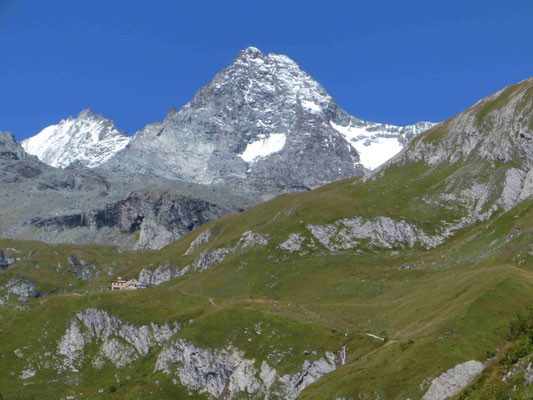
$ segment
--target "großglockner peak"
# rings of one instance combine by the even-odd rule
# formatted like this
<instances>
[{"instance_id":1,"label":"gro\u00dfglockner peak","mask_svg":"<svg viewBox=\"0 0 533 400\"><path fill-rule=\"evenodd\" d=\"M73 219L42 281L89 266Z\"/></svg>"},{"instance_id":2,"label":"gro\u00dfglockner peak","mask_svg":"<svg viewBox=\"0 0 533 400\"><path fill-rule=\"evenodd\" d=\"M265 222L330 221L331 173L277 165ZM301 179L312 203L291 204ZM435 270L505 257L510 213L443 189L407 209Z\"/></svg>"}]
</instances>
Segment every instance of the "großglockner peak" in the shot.
<instances>
[{"instance_id":1,"label":"gro\u00dfglockner peak","mask_svg":"<svg viewBox=\"0 0 533 400\"><path fill-rule=\"evenodd\" d=\"M37 156L41 161L54 167L66 168L76 161L84 166L92 168L96 167L107 160L127 145L130 139L126 134L118 131L113 121L92 113L90 109L84 109L76 118L70 117L65 120L61 120L58 124L49 126L36 135L23 141L22 146L27 153Z\"/></svg>"},{"instance_id":2,"label":"gro\u00dfglockner peak","mask_svg":"<svg viewBox=\"0 0 533 400\"><path fill-rule=\"evenodd\" d=\"M232 64L216 75L212 81L198 91L192 100L179 110L172 108L164 120L147 126L136 134L128 145L101 166L105 168L206 184L246 183L255 187L276 186L278 191L285 191L312 188L340 179L358 175L381 164L401 150L411 137L431 127L432 123L421 123L407 127L401 127L364 121L353 117L341 109L323 87L302 70L288 56L272 54L266 55L256 48L250 47L240 52Z\"/></svg>"}]
</instances>

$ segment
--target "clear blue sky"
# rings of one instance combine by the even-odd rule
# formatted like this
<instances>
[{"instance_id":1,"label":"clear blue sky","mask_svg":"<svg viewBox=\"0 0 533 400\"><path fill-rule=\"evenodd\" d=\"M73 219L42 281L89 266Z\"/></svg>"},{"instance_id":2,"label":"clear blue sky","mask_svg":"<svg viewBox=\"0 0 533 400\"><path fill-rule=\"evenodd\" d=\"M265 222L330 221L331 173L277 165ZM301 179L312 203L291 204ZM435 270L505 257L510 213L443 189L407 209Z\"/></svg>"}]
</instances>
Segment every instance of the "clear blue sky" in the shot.
<instances>
[{"instance_id":1,"label":"clear blue sky","mask_svg":"<svg viewBox=\"0 0 533 400\"><path fill-rule=\"evenodd\" d=\"M89 107L115 121L119 129L132 134L146 124L162 119L171 106L181 107L221 69L228 65L241 49L253 45L264 51L288 55L325 87L341 107L359 118L397 124L406 124L421 120L439 121L458 113L479 99L505 86L533 75L533 1L403 0L377 1L245 1L95 0L89 1L31 0L0 0L0 130L11 131L20 139L33 135L45 127Z\"/></svg>"}]
</instances>

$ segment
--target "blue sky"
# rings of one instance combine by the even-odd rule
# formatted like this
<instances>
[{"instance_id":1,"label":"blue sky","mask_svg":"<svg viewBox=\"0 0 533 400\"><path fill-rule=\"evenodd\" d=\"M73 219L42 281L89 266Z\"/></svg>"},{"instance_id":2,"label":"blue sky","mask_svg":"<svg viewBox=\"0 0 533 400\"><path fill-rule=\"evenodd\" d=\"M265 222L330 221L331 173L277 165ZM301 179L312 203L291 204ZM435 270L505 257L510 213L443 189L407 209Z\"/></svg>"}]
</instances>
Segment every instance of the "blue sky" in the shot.
<instances>
[{"instance_id":1,"label":"blue sky","mask_svg":"<svg viewBox=\"0 0 533 400\"><path fill-rule=\"evenodd\" d=\"M397 124L407 124L422 120L439 121L457 114L478 100L507 85L533 76L533 1L436 1L249 1L121 1L0 0L0 130L12 131L19 140L32 135L45 127L89 107L115 121L118 128L132 134L147 124L162 119L171 106L182 106L221 69L228 65L241 49L253 45L264 51L288 55L325 87L341 107L358 118Z\"/></svg>"}]
</instances>

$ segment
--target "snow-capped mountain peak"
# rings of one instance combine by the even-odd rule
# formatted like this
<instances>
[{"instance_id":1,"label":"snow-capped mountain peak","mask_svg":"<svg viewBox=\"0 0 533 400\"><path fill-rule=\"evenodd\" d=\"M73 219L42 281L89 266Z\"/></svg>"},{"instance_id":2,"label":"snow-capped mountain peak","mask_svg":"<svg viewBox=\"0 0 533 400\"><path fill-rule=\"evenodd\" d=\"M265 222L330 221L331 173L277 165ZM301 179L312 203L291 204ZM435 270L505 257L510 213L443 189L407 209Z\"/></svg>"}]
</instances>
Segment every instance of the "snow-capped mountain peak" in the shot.
<instances>
[{"instance_id":1,"label":"snow-capped mountain peak","mask_svg":"<svg viewBox=\"0 0 533 400\"><path fill-rule=\"evenodd\" d=\"M245 182L256 187L271 185L286 191L312 188L340 179L359 175L378 166L399 152L421 125L409 128L364 121L350 115L340 108L323 86L302 70L296 62L284 55L266 54L253 46L241 51L232 62L196 93L192 100L178 110L172 108L163 121L150 124L136 134L129 146L101 166L112 170L162 176L168 178L204 184L224 184L228 182Z\"/></svg>"},{"instance_id":2,"label":"snow-capped mountain peak","mask_svg":"<svg viewBox=\"0 0 533 400\"><path fill-rule=\"evenodd\" d=\"M85 109L77 116L46 128L39 134L23 142L24 149L52 166L65 167L76 161L90 167L97 167L137 174L152 175L201 184L224 184L228 182L245 182L255 186L271 185L282 190L313 188L336 180L361 174L380 165L399 152L412 137L431 127L432 123L421 123L404 127L365 121L352 116L339 107L329 93L294 61L285 55L266 54L254 47L248 47L240 52L228 67L219 72L212 81L200 89L189 103L179 109L171 108L163 121L150 124L135 134L132 140L118 131L112 122Z\"/></svg>"},{"instance_id":3,"label":"snow-capped mountain peak","mask_svg":"<svg viewBox=\"0 0 533 400\"><path fill-rule=\"evenodd\" d=\"M25 151L36 156L42 161L54 167L64 168L76 161L90 168L96 167L109 159L117 152L121 150L129 143L130 139L125 133L119 132L112 121L105 118L101 115L94 115L90 109L84 109L76 118L70 117L65 120L61 120L58 124L49 126L33 137L24 140L21 144Z\"/></svg>"}]
</instances>

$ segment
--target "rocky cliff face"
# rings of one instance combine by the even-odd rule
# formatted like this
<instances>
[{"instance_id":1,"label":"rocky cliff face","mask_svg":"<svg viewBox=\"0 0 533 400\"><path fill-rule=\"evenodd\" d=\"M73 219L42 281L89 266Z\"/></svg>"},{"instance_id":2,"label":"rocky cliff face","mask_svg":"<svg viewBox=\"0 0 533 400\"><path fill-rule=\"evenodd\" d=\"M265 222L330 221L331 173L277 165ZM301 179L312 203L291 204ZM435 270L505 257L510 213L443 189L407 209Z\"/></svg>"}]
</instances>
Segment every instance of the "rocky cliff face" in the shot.
<instances>
[{"instance_id":1,"label":"rocky cliff face","mask_svg":"<svg viewBox=\"0 0 533 400\"><path fill-rule=\"evenodd\" d=\"M164 121L152 124L136 134L128 146L102 166L109 169L140 173L205 184L232 183L258 188L273 187L272 191L277 192L313 188L336 180L361 174L367 169L375 167L399 151L410 138L433 125L427 122L403 128L389 125L366 122L350 116L340 108L322 86L301 70L295 62L283 55L265 54L251 46L239 54L232 64L214 77L213 81L201 89L189 103L179 110L171 109Z\"/></svg>"},{"instance_id":2,"label":"rocky cliff face","mask_svg":"<svg viewBox=\"0 0 533 400\"><path fill-rule=\"evenodd\" d=\"M9 160L17 160L22 159L33 158L27 154L16 140L14 136L9 132L0 132L0 159Z\"/></svg>"},{"instance_id":3,"label":"rocky cliff face","mask_svg":"<svg viewBox=\"0 0 533 400\"><path fill-rule=\"evenodd\" d=\"M328 352L317 360L304 362L300 370L292 374L280 374L265 361L260 362L247 358L243 352L232 346L224 349L204 348L179 337L180 326L176 324L151 324L138 327L123 321L103 310L91 308L76 314L75 318L71 319L64 333L58 341L55 354L45 357L36 356L28 359L25 371L32 371L32 377L48 369L54 369L60 373L70 371L77 372L86 365L99 370L110 362L116 369L131 367L140 357L145 356L150 352L156 352L157 356L153 372L161 371L172 378L174 384L183 386L192 391L205 395L209 398L228 399L238 398L243 395L255 399L275 398L294 399L308 386L343 363L335 354ZM86 346L97 347L96 355L91 356L86 353Z\"/></svg>"},{"instance_id":4,"label":"rocky cliff face","mask_svg":"<svg viewBox=\"0 0 533 400\"><path fill-rule=\"evenodd\" d=\"M101 115L95 115L88 109L80 112L76 118L70 117L55 125L48 126L36 135L23 141L22 146L27 153L37 156L43 162L54 167L64 168L76 162L84 166L93 168L98 166L110 158L117 152L123 149L131 139L124 133L119 132L112 121L105 118Z\"/></svg>"},{"instance_id":5,"label":"rocky cliff face","mask_svg":"<svg viewBox=\"0 0 533 400\"><path fill-rule=\"evenodd\" d=\"M515 167L529 170L533 164L533 77L501 90L481 100L464 112L437 127L422 140L418 140L410 148L396 163L423 160L427 165L434 166L445 163L456 164L466 159L484 160L494 163L506 163L515 162Z\"/></svg>"},{"instance_id":6,"label":"rocky cliff face","mask_svg":"<svg viewBox=\"0 0 533 400\"><path fill-rule=\"evenodd\" d=\"M147 180L140 177L96 169L77 168L55 169L26 154L11 134L1 134L0 139L0 183L4 189L0 198L0 237L40 240L50 242L86 243L91 242L113 244L126 248L160 248L200 225L228 213L236 212L252 204L252 200L224 189L170 181L160 178Z\"/></svg>"}]
</instances>

